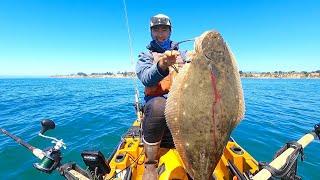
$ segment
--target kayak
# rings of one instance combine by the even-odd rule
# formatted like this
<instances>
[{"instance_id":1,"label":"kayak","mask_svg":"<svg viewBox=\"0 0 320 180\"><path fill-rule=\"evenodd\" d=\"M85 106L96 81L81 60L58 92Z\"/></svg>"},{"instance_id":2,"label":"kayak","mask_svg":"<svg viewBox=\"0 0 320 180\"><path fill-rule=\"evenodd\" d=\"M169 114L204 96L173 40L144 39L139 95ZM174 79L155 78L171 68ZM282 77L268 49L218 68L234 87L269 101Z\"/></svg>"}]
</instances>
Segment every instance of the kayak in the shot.
<instances>
[{"instance_id":1,"label":"kayak","mask_svg":"<svg viewBox=\"0 0 320 180\"><path fill-rule=\"evenodd\" d=\"M143 174L145 157L143 149L142 139L141 137L140 120L136 120L128 131L124 136L122 141L119 145L112 157L109 163L110 169L110 173L107 174L104 179L130 179L137 180L141 179ZM239 173L242 174L252 175L259 170L259 165L257 161L231 138L230 139L225 148L222 156L214 171L213 176L216 179L234 179ZM161 148L157 171L159 175L159 180L177 179L188 180L189 178L186 172L182 161L177 151L173 148L169 149L165 148Z\"/></svg>"}]
</instances>

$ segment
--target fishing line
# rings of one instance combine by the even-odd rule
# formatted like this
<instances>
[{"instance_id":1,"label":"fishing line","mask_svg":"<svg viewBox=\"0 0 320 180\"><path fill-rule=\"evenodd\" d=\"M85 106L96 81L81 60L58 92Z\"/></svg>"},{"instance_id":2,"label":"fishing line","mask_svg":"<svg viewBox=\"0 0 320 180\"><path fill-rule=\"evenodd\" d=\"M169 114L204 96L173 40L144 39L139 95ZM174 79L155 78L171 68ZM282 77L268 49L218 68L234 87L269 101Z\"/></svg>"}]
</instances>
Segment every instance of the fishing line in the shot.
<instances>
[{"instance_id":1,"label":"fishing line","mask_svg":"<svg viewBox=\"0 0 320 180\"><path fill-rule=\"evenodd\" d=\"M191 38L193 39L189 39L177 42L170 50L171 50L171 54L172 52L179 44L192 41L192 42L195 41L195 38ZM170 66L176 71L174 72L179 73L179 71L177 67L173 64L173 65Z\"/></svg>"},{"instance_id":2,"label":"fishing line","mask_svg":"<svg viewBox=\"0 0 320 180\"><path fill-rule=\"evenodd\" d=\"M195 41L196 38L192 38L192 39L183 40L176 43L171 49L172 50L178 46L178 45L186 42Z\"/></svg>"},{"instance_id":3,"label":"fishing line","mask_svg":"<svg viewBox=\"0 0 320 180\"><path fill-rule=\"evenodd\" d=\"M123 7L125 15L126 25L128 37L128 42L130 54L130 59L133 71L134 73L135 71L134 61L133 54L133 50L131 34L129 23L128 15L127 10L126 2L127 1L123 0ZM140 98L137 84L137 78L133 78L135 89L136 97L137 95L136 99L139 103L139 96Z\"/></svg>"}]
</instances>

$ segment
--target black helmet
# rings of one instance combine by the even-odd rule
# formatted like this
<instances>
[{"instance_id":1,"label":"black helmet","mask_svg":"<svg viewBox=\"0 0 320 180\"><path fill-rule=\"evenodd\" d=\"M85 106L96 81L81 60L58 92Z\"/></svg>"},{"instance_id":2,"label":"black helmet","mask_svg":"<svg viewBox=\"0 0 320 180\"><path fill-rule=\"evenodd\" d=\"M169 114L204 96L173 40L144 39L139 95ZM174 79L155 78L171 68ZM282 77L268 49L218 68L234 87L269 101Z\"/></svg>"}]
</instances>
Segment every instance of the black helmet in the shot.
<instances>
[{"instance_id":1,"label":"black helmet","mask_svg":"<svg viewBox=\"0 0 320 180\"><path fill-rule=\"evenodd\" d=\"M158 25L165 25L170 27L171 29L171 22L169 17L163 14L158 14L156 15L152 17L151 16L150 23L150 28L151 28Z\"/></svg>"}]
</instances>

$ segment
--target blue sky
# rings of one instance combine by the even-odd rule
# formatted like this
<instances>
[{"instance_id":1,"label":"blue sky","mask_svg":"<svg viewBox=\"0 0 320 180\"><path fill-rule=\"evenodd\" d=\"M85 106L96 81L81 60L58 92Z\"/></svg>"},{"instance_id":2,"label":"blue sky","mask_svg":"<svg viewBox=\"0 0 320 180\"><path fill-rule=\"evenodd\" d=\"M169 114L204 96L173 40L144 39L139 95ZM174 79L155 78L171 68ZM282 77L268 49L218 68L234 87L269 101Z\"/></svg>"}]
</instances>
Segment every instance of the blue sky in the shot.
<instances>
[{"instance_id":1,"label":"blue sky","mask_svg":"<svg viewBox=\"0 0 320 180\"><path fill-rule=\"evenodd\" d=\"M172 40L179 41L195 37L207 30L215 29L221 32L233 51L238 61L239 68L244 71L275 71L279 70L286 71L294 70L299 71L311 71L320 69L320 1L314 0L289 0L213 1L182 1L174 0L166 1L144 0L126 0L133 47L134 60L135 62L140 51L144 51L146 45L150 40L149 20L152 15L163 13L171 17L173 25ZM81 72L90 73L94 72L121 71L133 71L135 63L131 64L125 17L123 6L123 0L0 0L0 75L43 75L66 74ZM187 43L181 46L182 49L192 49L192 43Z\"/></svg>"}]
</instances>

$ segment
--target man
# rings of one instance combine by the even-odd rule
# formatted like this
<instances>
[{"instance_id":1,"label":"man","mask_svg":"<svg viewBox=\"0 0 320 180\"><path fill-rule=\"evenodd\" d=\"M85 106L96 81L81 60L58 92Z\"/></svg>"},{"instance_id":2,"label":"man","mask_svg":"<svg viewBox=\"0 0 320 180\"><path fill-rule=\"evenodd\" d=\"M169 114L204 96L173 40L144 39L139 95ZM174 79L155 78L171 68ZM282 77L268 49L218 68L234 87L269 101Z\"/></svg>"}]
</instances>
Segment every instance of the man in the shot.
<instances>
[{"instance_id":1,"label":"man","mask_svg":"<svg viewBox=\"0 0 320 180\"><path fill-rule=\"evenodd\" d=\"M172 67L181 66L185 63L184 62L181 57L176 43L170 40L170 36L172 31L172 27L171 22L168 16L161 14L151 17L150 28L152 40L148 46L147 45L148 52L144 52L139 55L139 59L136 68L137 75L145 87L145 99L146 103L144 109L144 119L142 124L144 148L146 156L145 167L143 178L145 180L157 179L158 177L156 169L160 144L161 142L161 147L165 147L169 148L173 146L172 136L166 124L164 113L166 100L172 81L173 75L175 72Z\"/></svg>"}]
</instances>

